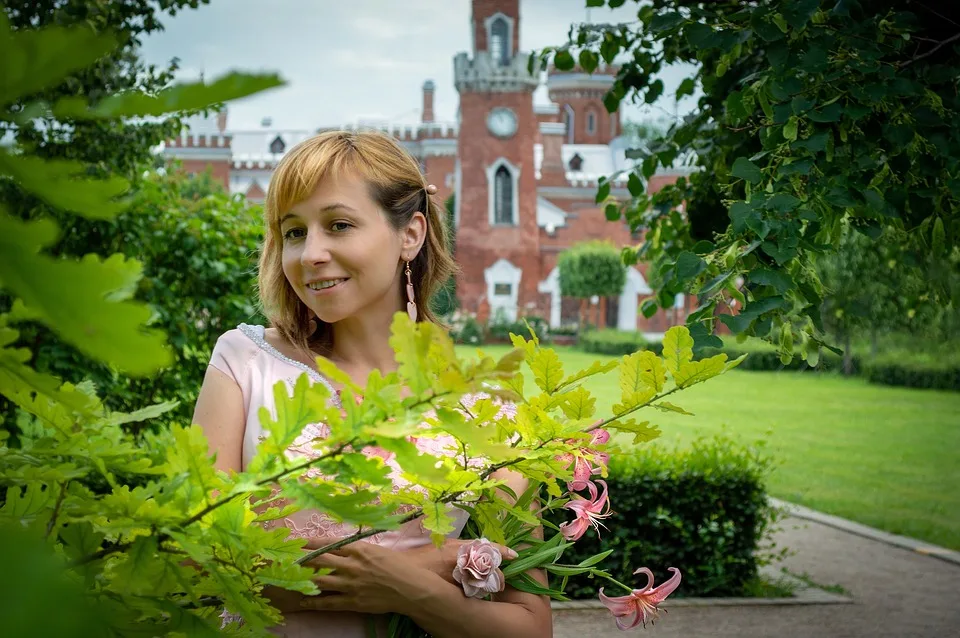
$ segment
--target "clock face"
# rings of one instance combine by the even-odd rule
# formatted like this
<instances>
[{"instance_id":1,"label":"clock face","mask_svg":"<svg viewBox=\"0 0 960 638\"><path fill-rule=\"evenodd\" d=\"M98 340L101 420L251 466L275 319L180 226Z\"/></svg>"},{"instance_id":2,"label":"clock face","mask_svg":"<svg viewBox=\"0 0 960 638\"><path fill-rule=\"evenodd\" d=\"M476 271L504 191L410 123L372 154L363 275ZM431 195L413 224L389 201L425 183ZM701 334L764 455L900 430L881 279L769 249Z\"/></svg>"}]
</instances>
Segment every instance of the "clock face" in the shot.
<instances>
[{"instance_id":1,"label":"clock face","mask_svg":"<svg viewBox=\"0 0 960 638\"><path fill-rule=\"evenodd\" d=\"M494 135L501 138L508 138L513 136L517 129L517 119L515 114L510 108L499 107L490 111L487 118L487 125L490 132Z\"/></svg>"}]
</instances>

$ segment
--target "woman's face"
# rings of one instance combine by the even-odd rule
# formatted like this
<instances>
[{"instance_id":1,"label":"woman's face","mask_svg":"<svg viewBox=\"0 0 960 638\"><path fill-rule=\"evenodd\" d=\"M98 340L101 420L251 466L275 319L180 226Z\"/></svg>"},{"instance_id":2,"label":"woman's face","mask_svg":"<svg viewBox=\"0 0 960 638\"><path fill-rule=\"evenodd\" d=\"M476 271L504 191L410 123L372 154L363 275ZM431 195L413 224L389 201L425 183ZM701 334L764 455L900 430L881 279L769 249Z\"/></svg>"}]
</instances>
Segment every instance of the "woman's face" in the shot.
<instances>
[{"instance_id":1,"label":"woman's face","mask_svg":"<svg viewBox=\"0 0 960 638\"><path fill-rule=\"evenodd\" d=\"M390 316L402 308L400 290L401 262L412 259L418 252L423 240L419 218L425 220L419 212L408 228L398 231L393 228L376 201L372 199L363 180L347 174L325 178L309 198L295 205L281 217L280 227L283 244L282 263L286 278L300 299L322 321L330 324L362 314L381 313Z\"/></svg>"}]
</instances>

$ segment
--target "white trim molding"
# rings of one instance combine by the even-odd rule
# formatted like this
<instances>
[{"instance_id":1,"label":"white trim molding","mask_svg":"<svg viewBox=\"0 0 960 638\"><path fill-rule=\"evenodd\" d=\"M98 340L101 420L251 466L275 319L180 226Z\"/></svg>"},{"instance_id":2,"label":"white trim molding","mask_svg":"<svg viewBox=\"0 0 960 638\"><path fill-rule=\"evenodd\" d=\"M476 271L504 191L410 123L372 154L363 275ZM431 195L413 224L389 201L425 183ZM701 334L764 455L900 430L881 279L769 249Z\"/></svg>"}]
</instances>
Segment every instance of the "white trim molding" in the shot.
<instances>
[{"instance_id":1,"label":"white trim molding","mask_svg":"<svg viewBox=\"0 0 960 638\"><path fill-rule=\"evenodd\" d=\"M564 116L563 120L566 127L566 136L568 144L574 144L575 132L576 114L574 109L568 104L564 104L563 109Z\"/></svg>"},{"instance_id":2,"label":"white trim molding","mask_svg":"<svg viewBox=\"0 0 960 638\"><path fill-rule=\"evenodd\" d=\"M516 166L509 162L506 158L500 157L486 168L488 195L488 221L491 226L514 226L519 225L519 185L520 167ZM512 224L497 224L495 220L495 177L496 173L500 167L505 167L511 175L512 182Z\"/></svg>"},{"instance_id":3,"label":"white trim molding","mask_svg":"<svg viewBox=\"0 0 960 638\"><path fill-rule=\"evenodd\" d=\"M522 279L522 270L502 257L492 265L484 270L484 275L487 291L487 299L490 307L491 317L495 316L499 310L503 311L509 321L516 321L517 316L519 287ZM510 286L509 294L496 294L498 287Z\"/></svg>"},{"instance_id":4,"label":"white trim molding","mask_svg":"<svg viewBox=\"0 0 960 638\"><path fill-rule=\"evenodd\" d=\"M501 12L497 12L488 17L484 21L484 25L487 37L487 50L491 55L491 59L494 64L500 66L508 66L516 53L513 49L515 23L513 19ZM492 29L494 22L498 19L503 19L507 27L507 36L504 45L506 64L501 64L500 60L493 60L491 47L492 41Z\"/></svg>"}]
</instances>

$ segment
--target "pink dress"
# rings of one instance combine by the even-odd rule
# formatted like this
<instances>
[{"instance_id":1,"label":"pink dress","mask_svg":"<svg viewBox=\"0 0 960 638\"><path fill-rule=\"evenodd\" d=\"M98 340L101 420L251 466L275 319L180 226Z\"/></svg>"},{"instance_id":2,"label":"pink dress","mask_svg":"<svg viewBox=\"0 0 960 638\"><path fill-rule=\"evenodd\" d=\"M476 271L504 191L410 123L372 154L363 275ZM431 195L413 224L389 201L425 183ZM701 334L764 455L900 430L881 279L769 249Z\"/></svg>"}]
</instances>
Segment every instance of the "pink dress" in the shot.
<instances>
[{"instance_id":1,"label":"pink dress","mask_svg":"<svg viewBox=\"0 0 960 638\"><path fill-rule=\"evenodd\" d=\"M285 356L265 340L263 326L240 324L237 329L228 331L218 339L209 364L235 380L241 389L246 417L242 454L242 470L246 467L255 454L263 434L258 415L259 407L264 406L275 416L272 386L282 379L291 387L302 373L308 374L312 383L323 383L330 388L339 406L339 399L332 385L313 368ZM351 612L306 612L288 613L284 626L272 629L272 633L291 638L338 637L366 637L365 615ZM286 526L294 537L336 540L356 532L356 527L337 523L321 512L314 510L302 510L281 521L268 522L265 527ZM364 539L401 552L430 543L429 534L416 519L399 528ZM288 458L318 455L309 445L313 440L328 434L328 428L323 423L307 425L287 451ZM421 451L436 454L448 453L441 439L412 439ZM399 468L390 454L382 450L369 450L364 453L379 455L392 469L395 488L407 484L399 477ZM469 516L461 510L451 506L451 513L455 519L455 529L449 534L450 538L458 538ZM385 625L380 617L381 633Z\"/></svg>"}]
</instances>

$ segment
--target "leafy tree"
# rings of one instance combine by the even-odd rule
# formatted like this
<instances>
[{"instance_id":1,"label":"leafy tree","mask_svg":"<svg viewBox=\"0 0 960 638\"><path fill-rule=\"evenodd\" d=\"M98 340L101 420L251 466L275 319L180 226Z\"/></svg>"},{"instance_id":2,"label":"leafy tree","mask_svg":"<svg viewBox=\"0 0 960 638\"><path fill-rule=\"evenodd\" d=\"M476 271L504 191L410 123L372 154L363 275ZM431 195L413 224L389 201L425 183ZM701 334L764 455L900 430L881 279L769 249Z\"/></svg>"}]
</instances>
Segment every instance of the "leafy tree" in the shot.
<instances>
[{"instance_id":1,"label":"leafy tree","mask_svg":"<svg viewBox=\"0 0 960 638\"><path fill-rule=\"evenodd\" d=\"M835 250L850 227L875 240L886 227L903 231L910 249L927 268L925 294L942 304L951 294L944 268L955 267L960 221L960 132L954 124L960 115L958 32L960 5L899 0L766 0L749 4L736 1L653 0L638 6L639 25L579 25L566 45L538 53L543 61L552 55L558 69L594 69L600 60L623 63L603 102L613 112L625 99L653 103L665 90L659 74L666 65L679 62L697 64L698 71L679 85L677 98L702 90L698 111L676 126L646 155L636 173L645 177L692 151L701 170L649 199L639 179L630 181L632 200L607 216L626 219L633 229L644 231L644 241L628 258L650 260L660 277L656 300L665 308L679 291L699 295L702 305L687 319L699 345L717 342L715 312L726 300L737 299L742 311L718 317L733 333L759 336L783 346L801 342L824 343L820 310L824 291L814 266L816 254ZM686 201L686 215L664 212L650 203L678 204ZM587 6L622 6L625 0L587 0ZM610 182L602 182L596 199L600 203L609 195Z\"/></svg>"},{"instance_id":2,"label":"leafy tree","mask_svg":"<svg viewBox=\"0 0 960 638\"><path fill-rule=\"evenodd\" d=\"M577 244L561 253L558 259L559 279L561 295L581 299L581 325L583 321L583 309L587 299L597 295L601 298L601 308L605 309L606 297L621 295L626 281L626 268L617 249L612 243L605 241L591 241Z\"/></svg>"},{"instance_id":3,"label":"leafy tree","mask_svg":"<svg viewBox=\"0 0 960 638\"><path fill-rule=\"evenodd\" d=\"M953 337L948 322L957 313L953 302L943 306L926 303L923 297L929 287L922 277L924 264L910 263L918 257L911 250L905 250L906 240L903 233L888 228L876 241L850 229L843 237L837 250L820 256L817 262L817 270L825 290L822 314L826 330L844 344L845 369L849 374L852 370L853 338L867 335L871 343L871 357L878 354L881 335L886 333L909 334L938 344Z\"/></svg>"},{"instance_id":4,"label":"leafy tree","mask_svg":"<svg viewBox=\"0 0 960 638\"><path fill-rule=\"evenodd\" d=\"M262 323L262 318L253 302L256 297L254 263L262 233L259 207L249 205L241 196L232 197L207 173L192 177L179 172L152 175L140 182L126 210L111 220L93 220L66 233L58 248L65 254L83 254L92 243L102 257L119 254L142 263L142 276L132 297L149 305L153 313L149 325L166 333L173 357L171 366L149 377L131 378L63 343L54 332L35 322L20 324L20 342L32 344L34 368L74 383L91 379L110 409L129 412L151 403L179 401L178 407L165 414L159 422L188 422L217 336L243 322ZM9 422L13 417L10 404L4 407Z\"/></svg>"},{"instance_id":5,"label":"leafy tree","mask_svg":"<svg viewBox=\"0 0 960 638\"><path fill-rule=\"evenodd\" d=\"M443 286L438 289L431 301L435 313L442 317L451 316L459 307L459 302L457 298L456 277L452 276ZM454 216L455 204L455 195L450 195L445 202L445 207L447 215L446 220L448 231L448 247L453 255L456 250L456 228Z\"/></svg>"},{"instance_id":6,"label":"leafy tree","mask_svg":"<svg viewBox=\"0 0 960 638\"><path fill-rule=\"evenodd\" d=\"M633 435L636 444L658 437L659 429L632 416L645 407L684 412L665 398L737 366L722 354L695 362L688 330L676 327L665 336L664 358L646 351L567 375L556 352L515 336L514 350L500 359L457 359L452 341L441 329L397 314L390 334L400 369L385 375L375 370L362 388L324 358L317 359L321 372L342 387L343 409L332 400L328 387L299 376L291 396L285 380L273 387L277 412L261 411L266 435L243 473L216 472L200 427L177 424L135 437L123 426L154 418L173 407L169 402L122 414L105 406L89 383L71 384L33 368L30 348L16 346L21 321L42 323L83 354L123 372L145 377L171 363L161 330L144 328L153 314L145 304L131 300L142 274L142 264L122 255L55 258L48 253L62 227L48 217L24 221L0 199L0 286L15 300L9 311L0 313L0 393L21 408L16 437L0 429L0 482L5 488L0 509L0 558L9 587L5 594L17 611L3 625L13 635L214 635L223 607L246 620L245 634L261 633L282 619L262 592L267 585L317 595L314 570L303 565L312 557L419 518L437 541L453 528L449 504L471 512L476 533L525 548L502 572L518 589L562 598L562 589L543 587L525 572L541 566L560 576L589 573L631 591L597 566L606 553L571 566L557 563L575 538L560 531L545 540L531 534L540 521L528 508L543 487L554 498L541 501L545 511L569 502L562 485L574 478L573 465L588 469L608 448L595 430L603 426ZM114 45L110 38L86 28L10 31L0 13L0 49L9 68L0 85L0 119L12 117L8 108L27 93L61 80L72 69L93 64ZM62 211L97 219L115 219L131 202L116 200L130 188L124 178L84 176L83 163L38 157L28 147L0 148L0 176ZM278 85L278 77L233 74L211 85L177 86L153 96L131 91L92 106L74 100L67 107L74 116L95 119L152 116L170 109L192 109ZM284 519L292 508L315 508L364 531L304 554L305 539L291 539L286 528L268 530L258 523ZM595 419L596 401L579 381L617 368L623 393L609 418ZM284 453L308 423L329 423L330 435L316 443L315 454L293 460ZM532 486L511 505L502 500L497 470L510 467L529 479ZM387 467L363 450L375 446L390 452L413 484L392 492ZM457 442L451 456L420 455L408 437L451 437ZM521 362L529 367L537 389L524 392ZM516 415L503 412L492 397L514 399ZM30 54L46 50L72 52L70 57L44 58ZM58 601L58 614L48 613L51 596ZM310 468L324 477L303 481ZM464 411L466 393L478 401ZM92 481L104 483L101 492L89 488ZM580 516L577 537L586 529Z\"/></svg>"}]
</instances>

